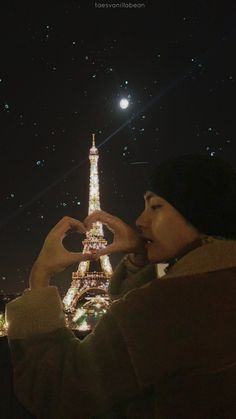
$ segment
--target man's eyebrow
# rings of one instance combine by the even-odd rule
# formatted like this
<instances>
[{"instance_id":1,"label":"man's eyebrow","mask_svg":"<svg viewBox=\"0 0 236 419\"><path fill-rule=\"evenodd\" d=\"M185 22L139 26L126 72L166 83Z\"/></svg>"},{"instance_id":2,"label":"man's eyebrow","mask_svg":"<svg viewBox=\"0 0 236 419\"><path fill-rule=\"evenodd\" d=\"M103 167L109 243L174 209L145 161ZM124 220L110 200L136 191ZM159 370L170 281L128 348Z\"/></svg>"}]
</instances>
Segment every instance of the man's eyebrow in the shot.
<instances>
[{"instance_id":1,"label":"man's eyebrow","mask_svg":"<svg viewBox=\"0 0 236 419\"><path fill-rule=\"evenodd\" d=\"M144 194L144 199L148 202L153 196L154 195L150 192L148 192Z\"/></svg>"}]
</instances>

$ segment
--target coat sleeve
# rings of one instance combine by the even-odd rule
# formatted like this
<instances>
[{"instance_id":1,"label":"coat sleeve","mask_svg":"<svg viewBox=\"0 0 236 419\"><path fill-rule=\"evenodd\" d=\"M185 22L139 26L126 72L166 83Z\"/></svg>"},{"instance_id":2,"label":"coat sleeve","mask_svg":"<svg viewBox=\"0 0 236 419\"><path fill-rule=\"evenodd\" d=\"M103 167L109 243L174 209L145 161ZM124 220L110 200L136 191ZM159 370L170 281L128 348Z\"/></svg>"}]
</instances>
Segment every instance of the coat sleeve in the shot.
<instances>
[{"instance_id":1,"label":"coat sleeve","mask_svg":"<svg viewBox=\"0 0 236 419\"><path fill-rule=\"evenodd\" d=\"M124 296L127 292L145 285L151 281L156 278L157 274L156 272L156 268L154 264L149 264L141 268L134 266L125 256L117 266L114 272L110 281L108 290L111 300L116 300Z\"/></svg>"},{"instance_id":2,"label":"coat sleeve","mask_svg":"<svg viewBox=\"0 0 236 419\"><path fill-rule=\"evenodd\" d=\"M44 289L29 291L7 305L8 334L14 371L14 383L15 393L24 406L38 418L43 419L84 419L93 417L110 410L114 406L135 396L141 391L126 344L118 326L111 312L106 313L92 333L81 342L66 326L61 306L61 301L56 287L52 286Z\"/></svg>"}]
</instances>

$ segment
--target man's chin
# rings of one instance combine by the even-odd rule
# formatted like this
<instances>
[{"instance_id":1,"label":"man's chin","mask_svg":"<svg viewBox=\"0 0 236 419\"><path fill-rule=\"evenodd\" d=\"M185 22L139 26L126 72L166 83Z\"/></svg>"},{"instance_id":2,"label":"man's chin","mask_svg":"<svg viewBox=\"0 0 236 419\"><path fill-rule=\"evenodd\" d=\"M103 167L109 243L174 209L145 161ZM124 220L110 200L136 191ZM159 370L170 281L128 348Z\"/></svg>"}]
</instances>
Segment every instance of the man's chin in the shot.
<instances>
[{"instance_id":1,"label":"man's chin","mask_svg":"<svg viewBox=\"0 0 236 419\"><path fill-rule=\"evenodd\" d=\"M150 252L150 255L148 251L148 259L150 263L158 263L160 262L158 256Z\"/></svg>"},{"instance_id":2,"label":"man's chin","mask_svg":"<svg viewBox=\"0 0 236 419\"><path fill-rule=\"evenodd\" d=\"M151 251L148 251L148 252L147 256L150 263L166 263L163 257L162 257L156 253Z\"/></svg>"}]
</instances>

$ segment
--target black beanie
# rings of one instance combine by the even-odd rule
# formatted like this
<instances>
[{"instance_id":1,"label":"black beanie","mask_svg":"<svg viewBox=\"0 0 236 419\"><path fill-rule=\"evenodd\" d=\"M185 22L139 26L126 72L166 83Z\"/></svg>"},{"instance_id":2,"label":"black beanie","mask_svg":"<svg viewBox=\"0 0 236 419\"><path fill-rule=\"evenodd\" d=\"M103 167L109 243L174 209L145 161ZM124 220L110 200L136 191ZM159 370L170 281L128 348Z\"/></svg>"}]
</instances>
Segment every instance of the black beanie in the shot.
<instances>
[{"instance_id":1,"label":"black beanie","mask_svg":"<svg viewBox=\"0 0 236 419\"><path fill-rule=\"evenodd\" d=\"M236 173L230 165L223 160L205 155L184 155L161 163L154 171L147 185L147 190L151 191L163 198L167 201L185 217L185 219L201 232L209 235L222 237L232 239L236 239Z\"/></svg>"}]
</instances>

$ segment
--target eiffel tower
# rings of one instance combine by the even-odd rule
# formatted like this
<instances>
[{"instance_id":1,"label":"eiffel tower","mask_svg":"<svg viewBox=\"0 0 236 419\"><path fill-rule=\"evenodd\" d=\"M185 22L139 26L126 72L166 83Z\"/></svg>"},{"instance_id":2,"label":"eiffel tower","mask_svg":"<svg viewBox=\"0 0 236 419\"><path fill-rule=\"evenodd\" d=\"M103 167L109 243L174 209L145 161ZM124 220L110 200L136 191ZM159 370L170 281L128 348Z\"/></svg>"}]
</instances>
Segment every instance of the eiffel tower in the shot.
<instances>
[{"instance_id":1,"label":"eiffel tower","mask_svg":"<svg viewBox=\"0 0 236 419\"><path fill-rule=\"evenodd\" d=\"M67 293L63 300L64 309L66 313L70 313L74 314L74 321L80 317L85 311L91 309L92 305L108 307L109 303L109 300L107 292L110 279L113 271L108 255L103 255L98 259L99 271L90 271L91 261L84 261L80 262L77 271L72 273L72 281ZM88 214L90 214L96 210L100 210L100 198L99 187L98 164L99 155L95 143L95 134L92 134L92 146L89 151L90 169L89 196L89 205ZM96 250L100 250L106 246L107 242L104 237L103 227L100 222L95 222L86 234L86 238L83 242L83 253L90 253ZM77 304L86 298L87 295L87 301L83 305L76 309Z\"/></svg>"}]
</instances>

